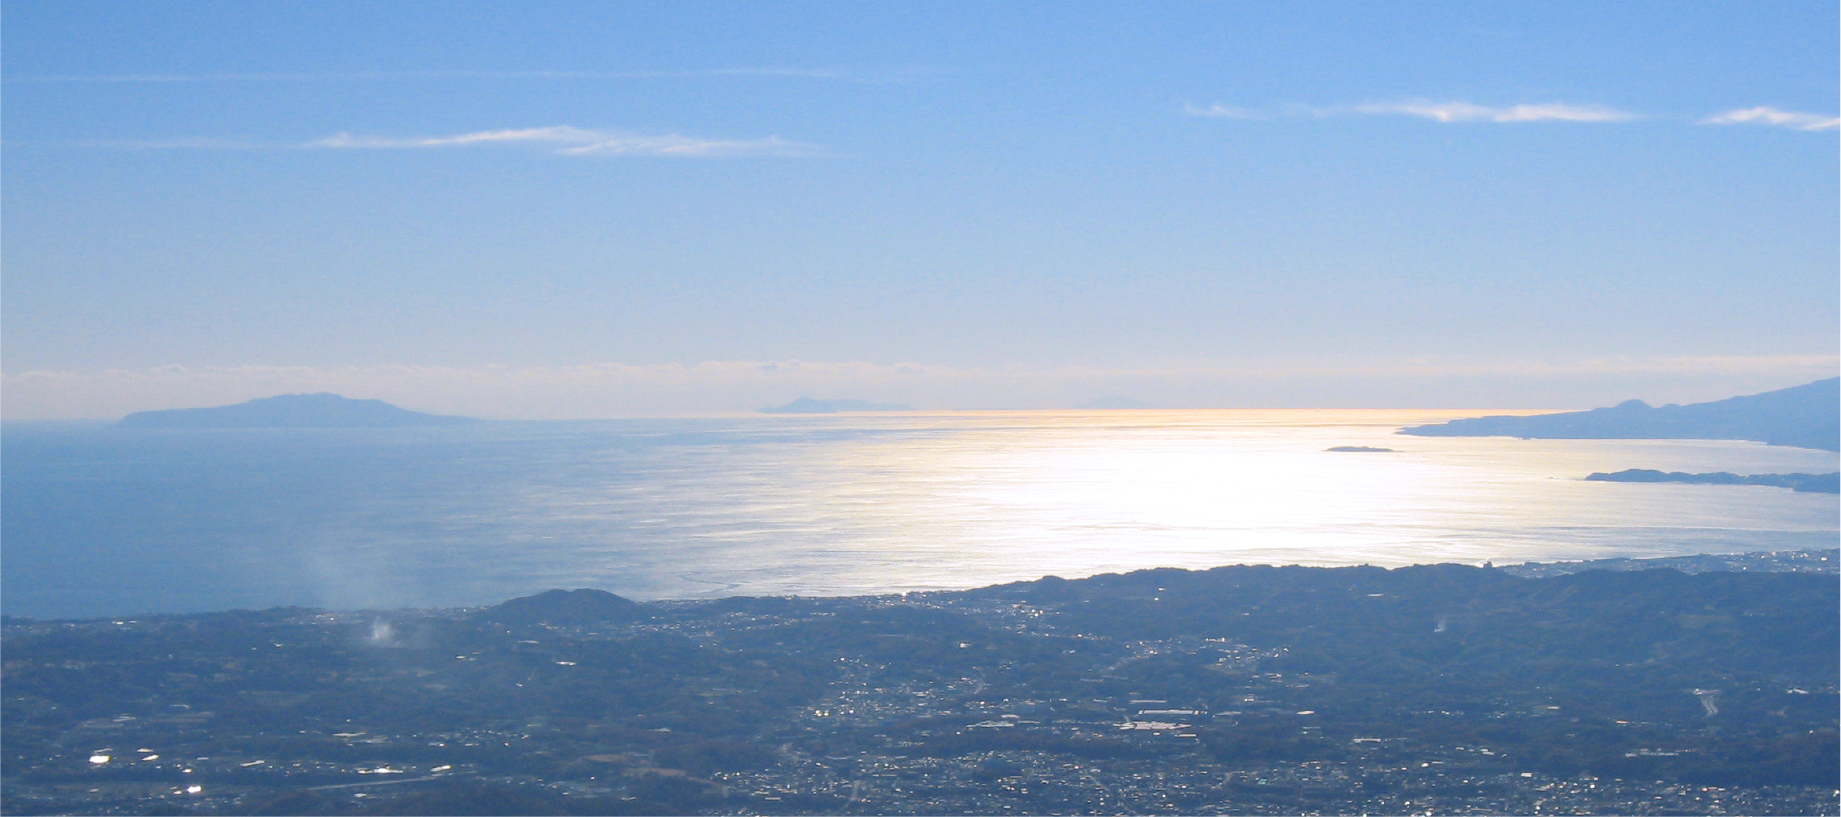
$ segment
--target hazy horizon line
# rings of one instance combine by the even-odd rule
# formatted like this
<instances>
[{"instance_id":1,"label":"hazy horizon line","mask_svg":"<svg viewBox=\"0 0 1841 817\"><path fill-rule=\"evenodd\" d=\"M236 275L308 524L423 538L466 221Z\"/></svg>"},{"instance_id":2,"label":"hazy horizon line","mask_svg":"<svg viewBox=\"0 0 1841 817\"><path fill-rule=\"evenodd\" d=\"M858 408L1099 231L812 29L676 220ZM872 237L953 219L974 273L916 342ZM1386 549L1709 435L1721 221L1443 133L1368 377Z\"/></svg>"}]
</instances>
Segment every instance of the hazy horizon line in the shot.
<instances>
[{"instance_id":1,"label":"hazy horizon line","mask_svg":"<svg viewBox=\"0 0 1841 817\"><path fill-rule=\"evenodd\" d=\"M231 404L278 394L327 392L385 400L418 410L508 419L537 419L746 413L801 397L903 403L927 410L1015 410L1067 408L1121 395L1139 403L1176 409L1243 408L1589 408L1636 398L1656 403L1695 402L1781 388L1835 376L1841 361L1836 355L1587 358L1569 362L1442 362L1430 360L1285 365L1244 363L1131 366L960 367L930 364L851 361L743 360L653 364L604 363L569 366L262 366L177 366L0 372L0 416L8 420L105 419L143 410Z\"/></svg>"}]
</instances>

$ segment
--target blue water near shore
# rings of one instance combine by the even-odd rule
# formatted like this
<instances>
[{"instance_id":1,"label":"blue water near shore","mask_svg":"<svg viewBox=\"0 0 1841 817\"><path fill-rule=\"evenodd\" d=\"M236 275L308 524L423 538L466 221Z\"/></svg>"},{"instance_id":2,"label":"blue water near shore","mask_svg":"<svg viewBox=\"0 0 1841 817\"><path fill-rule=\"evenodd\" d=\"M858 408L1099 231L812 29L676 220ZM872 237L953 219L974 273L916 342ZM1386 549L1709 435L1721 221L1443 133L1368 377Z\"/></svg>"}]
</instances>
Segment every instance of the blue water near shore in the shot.
<instances>
[{"instance_id":1,"label":"blue water near shore","mask_svg":"<svg viewBox=\"0 0 1841 817\"><path fill-rule=\"evenodd\" d=\"M305 605L349 608L480 605L551 587L597 587L639 598L895 592L1167 566L1199 568L1233 563L1378 564L1544 560L1837 546L1837 497L1763 487L1583 482L1586 473L1637 468L1698 472L1772 473L1836 471L1834 453L1718 441L1576 441L1404 437L1393 430L1462 413L1385 411L1126 411L834 415L485 424L433 429L138 431L93 424L7 424L0 433L0 604L9 615L75 617ZM1394 452L1325 452L1330 446L1390 447Z\"/></svg>"}]
</instances>

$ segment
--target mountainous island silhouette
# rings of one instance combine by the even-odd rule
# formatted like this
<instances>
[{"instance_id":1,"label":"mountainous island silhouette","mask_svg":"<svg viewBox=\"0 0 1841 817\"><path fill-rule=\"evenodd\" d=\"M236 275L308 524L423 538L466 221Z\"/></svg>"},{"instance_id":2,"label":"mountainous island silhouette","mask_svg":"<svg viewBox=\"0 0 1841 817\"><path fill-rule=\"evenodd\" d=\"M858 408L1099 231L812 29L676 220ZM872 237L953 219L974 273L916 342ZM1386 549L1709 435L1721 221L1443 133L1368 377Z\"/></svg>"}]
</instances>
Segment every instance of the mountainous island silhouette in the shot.
<instances>
[{"instance_id":1,"label":"mountainous island silhouette","mask_svg":"<svg viewBox=\"0 0 1841 817\"><path fill-rule=\"evenodd\" d=\"M1507 436L1531 439L1700 439L1745 440L1777 445L1834 451L1841 450L1841 378L1832 378L1790 388L1710 402L1656 407L1639 400L1630 400L1611 407L1578 412L1525 416L1490 416L1401 429L1400 434L1423 436Z\"/></svg>"},{"instance_id":2,"label":"mountainous island silhouette","mask_svg":"<svg viewBox=\"0 0 1841 817\"><path fill-rule=\"evenodd\" d=\"M912 411L913 407L905 404L883 403L854 399L833 398L819 399L801 397L785 405L762 408L759 413L780 414L896 411Z\"/></svg>"},{"instance_id":3,"label":"mountainous island silhouette","mask_svg":"<svg viewBox=\"0 0 1841 817\"><path fill-rule=\"evenodd\" d=\"M481 422L475 418L429 414L407 410L376 399L352 399L330 393L280 395L227 406L135 412L127 415L117 425L124 428L164 429L249 428L378 428L443 426Z\"/></svg>"},{"instance_id":4,"label":"mountainous island silhouette","mask_svg":"<svg viewBox=\"0 0 1841 817\"><path fill-rule=\"evenodd\" d=\"M1120 395L1110 395L1100 397L1074 407L1080 410L1134 410L1155 408L1157 407L1136 398Z\"/></svg>"}]
</instances>

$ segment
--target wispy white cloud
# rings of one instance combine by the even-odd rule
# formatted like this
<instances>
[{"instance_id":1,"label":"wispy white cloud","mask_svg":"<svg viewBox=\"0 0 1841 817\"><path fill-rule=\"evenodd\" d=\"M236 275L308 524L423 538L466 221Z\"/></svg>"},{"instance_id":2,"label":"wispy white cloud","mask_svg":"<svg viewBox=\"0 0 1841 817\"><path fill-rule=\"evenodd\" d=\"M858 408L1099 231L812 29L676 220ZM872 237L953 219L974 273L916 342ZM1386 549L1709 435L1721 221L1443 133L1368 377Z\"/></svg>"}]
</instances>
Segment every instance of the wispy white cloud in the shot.
<instances>
[{"instance_id":1,"label":"wispy white cloud","mask_svg":"<svg viewBox=\"0 0 1841 817\"><path fill-rule=\"evenodd\" d=\"M142 150L264 150L282 148L288 146L243 140L215 138L177 138L173 139L138 140L87 140L76 143L78 147L91 148Z\"/></svg>"},{"instance_id":2,"label":"wispy white cloud","mask_svg":"<svg viewBox=\"0 0 1841 817\"><path fill-rule=\"evenodd\" d=\"M653 135L585 129L569 126L552 126L535 128L494 130L443 136L417 137L362 136L345 133L303 143L299 147L325 149L408 149L453 148L498 145L550 145L556 154L578 156L665 156L688 157L775 156L815 155L822 151L813 146L772 136L750 139L728 139L693 137L675 134Z\"/></svg>"},{"instance_id":3,"label":"wispy white cloud","mask_svg":"<svg viewBox=\"0 0 1841 817\"><path fill-rule=\"evenodd\" d=\"M1214 103L1207 106L1200 106L1192 104L1186 104L1183 108L1184 115L1207 118L1243 119L1256 120L1272 118L1270 114L1251 108Z\"/></svg>"},{"instance_id":4,"label":"wispy white cloud","mask_svg":"<svg viewBox=\"0 0 1841 817\"><path fill-rule=\"evenodd\" d=\"M1807 131L1833 130L1841 127L1841 118L1818 114L1780 110L1769 106L1730 110L1700 121L1703 124L1756 124Z\"/></svg>"},{"instance_id":5,"label":"wispy white cloud","mask_svg":"<svg viewBox=\"0 0 1841 817\"><path fill-rule=\"evenodd\" d=\"M648 134L579 128L570 126L547 127L483 131L450 135L409 137L358 135L346 132L304 142L268 142L215 138L186 138L139 140L87 140L75 143L76 147L130 150L231 150L348 149L367 150L462 148L500 145L549 147L555 154L573 156L650 156L702 158L758 156L821 156L826 152L819 147L774 136L746 139L705 138L673 134Z\"/></svg>"},{"instance_id":6,"label":"wispy white cloud","mask_svg":"<svg viewBox=\"0 0 1841 817\"><path fill-rule=\"evenodd\" d=\"M1457 101L1412 100L1403 102L1369 103L1353 106L1350 110L1355 113L1374 115L1402 115L1449 123L1472 122L1515 123L1550 121L1596 123L1629 121L1637 118L1635 114L1602 105L1574 105L1562 103L1541 103L1489 106Z\"/></svg>"},{"instance_id":7,"label":"wispy white cloud","mask_svg":"<svg viewBox=\"0 0 1841 817\"><path fill-rule=\"evenodd\" d=\"M415 137L356 136L347 132L303 143L301 147L344 149L388 149L427 148L516 143L551 143L580 144L594 141L602 136L594 131L566 126L484 131L449 136Z\"/></svg>"},{"instance_id":8,"label":"wispy white cloud","mask_svg":"<svg viewBox=\"0 0 1841 817\"><path fill-rule=\"evenodd\" d=\"M1448 123L1480 122L1497 123L1516 123L1550 121L1590 123L1624 122L1639 118L1636 114L1603 105L1575 105L1560 103L1529 103L1501 106L1490 106L1458 101L1408 100L1335 106L1317 106L1293 103L1267 108L1254 108L1216 103L1205 106L1186 104L1181 111L1186 115L1207 118L1258 120L1297 117L1329 117L1353 115L1392 115L1413 117Z\"/></svg>"},{"instance_id":9,"label":"wispy white cloud","mask_svg":"<svg viewBox=\"0 0 1841 817\"><path fill-rule=\"evenodd\" d=\"M43 75L10 76L3 79L10 83L209 83L265 82L332 82L471 79L500 80L655 80L748 77L827 80L852 83L877 84L900 82L935 70L905 68L868 73L802 68L736 68L670 71L468 70L365 71L353 72L234 72L187 74Z\"/></svg>"}]
</instances>

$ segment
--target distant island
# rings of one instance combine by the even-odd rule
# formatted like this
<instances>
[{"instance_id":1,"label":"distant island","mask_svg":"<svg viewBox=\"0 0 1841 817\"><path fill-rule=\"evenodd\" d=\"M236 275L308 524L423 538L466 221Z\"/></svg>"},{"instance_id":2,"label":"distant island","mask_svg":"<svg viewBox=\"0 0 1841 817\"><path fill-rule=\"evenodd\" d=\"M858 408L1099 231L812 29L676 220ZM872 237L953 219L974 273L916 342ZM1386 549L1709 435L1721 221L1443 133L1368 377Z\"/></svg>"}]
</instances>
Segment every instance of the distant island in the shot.
<instances>
[{"instance_id":1,"label":"distant island","mask_svg":"<svg viewBox=\"0 0 1841 817\"><path fill-rule=\"evenodd\" d=\"M901 411L912 411L913 407L905 404L872 402L863 400L834 398L819 399L801 397L785 405L762 408L758 412L772 414L803 414L853 412Z\"/></svg>"},{"instance_id":2,"label":"distant island","mask_svg":"<svg viewBox=\"0 0 1841 817\"><path fill-rule=\"evenodd\" d=\"M1394 453L1395 449L1380 447L1349 445L1344 446L1335 446L1325 449L1326 452L1353 453Z\"/></svg>"},{"instance_id":3,"label":"distant island","mask_svg":"<svg viewBox=\"0 0 1841 817\"><path fill-rule=\"evenodd\" d=\"M1155 407L1135 398L1126 396L1112 395L1094 399L1075 407L1080 410L1129 410L1150 409Z\"/></svg>"},{"instance_id":4,"label":"distant island","mask_svg":"<svg viewBox=\"0 0 1841 817\"><path fill-rule=\"evenodd\" d=\"M1421 436L1507 436L1536 439L1706 439L1741 440L1832 451L1841 450L1841 378L1832 378L1796 387L1705 403L1654 407L1640 400L1630 400L1613 407L1577 412L1529 416L1490 416L1401 429L1398 433Z\"/></svg>"},{"instance_id":5,"label":"distant island","mask_svg":"<svg viewBox=\"0 0 1841 817\"><path fill-rule=\"evenodd\" d=\"M1645 483L1672 483L1738 485L1759 485L1790 488L1796 492L1841 493L1841 473L1815 474L1794 473L1780 474L1739 475L1728 472L1696 473L1673 472L1645 469L1629 469L1613 473L1595 472L1586 477L1586 481L1599 481Z\"/></svg>"},{"instance_id":6,"label":"distant island","mask_svg":"<svg viewBox=\"0 0 1841 817\"><path fill-rule=\"evenodd\" d=\"M374 399L352 399L330 393L280 395L227 406L137 412L126 416L117 425L124 428L166 429L249 428L373 428L441 426L481 422L475 418L427 414L408 410Z\"/></svg>"}]
</instances>

